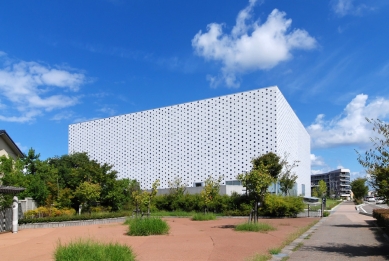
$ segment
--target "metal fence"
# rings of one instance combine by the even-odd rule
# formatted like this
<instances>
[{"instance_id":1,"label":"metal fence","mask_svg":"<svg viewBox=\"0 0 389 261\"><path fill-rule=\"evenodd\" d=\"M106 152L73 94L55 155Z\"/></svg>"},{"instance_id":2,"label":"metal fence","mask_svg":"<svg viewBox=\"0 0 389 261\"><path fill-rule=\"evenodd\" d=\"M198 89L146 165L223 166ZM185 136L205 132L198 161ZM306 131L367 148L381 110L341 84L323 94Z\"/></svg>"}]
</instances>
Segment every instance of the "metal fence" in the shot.
<instances>
[{"instance_id":1,"label":"metal fence","mask_svg":"<svg viewBox=\"0 0 389 261\"><path fill-rule=\"evenodd\" d=\"M300 213L299 212L298 217L320 217L322 216L321 209L321 204L307 204L306 207L303 212Z\"/></svg>"},{"instance_id":2,"label":"metal fence","mask_svg":"<svg viewBox=\"0 0 389 261\"><path fill-rule=\"evenodd\" d=\"M12 208L7 208L3 209L0 209L0 233L8 231L12 231Z\"/></svg>"}]
</instances>

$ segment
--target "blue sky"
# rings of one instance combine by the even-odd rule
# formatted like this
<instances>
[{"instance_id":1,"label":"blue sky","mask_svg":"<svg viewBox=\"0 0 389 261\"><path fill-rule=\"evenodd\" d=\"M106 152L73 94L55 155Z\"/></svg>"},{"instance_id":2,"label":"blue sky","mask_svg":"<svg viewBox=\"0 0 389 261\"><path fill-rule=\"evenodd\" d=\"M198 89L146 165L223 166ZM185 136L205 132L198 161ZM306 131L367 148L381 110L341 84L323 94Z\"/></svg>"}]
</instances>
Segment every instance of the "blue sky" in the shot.
<instances>
[{"instance_id":1,"label":"blue sky","mask_svg":"<svg viewBox=\"0 0 389 261\"><path fill-rule=\"evenodd\" d=\"M67 154L68 125L76 122L128 113L259 88L277 85L311 135L311 147L312 173L318 173L342 167L350 169L354 177L364 175L364 169L357 163L355 150L363 151L369 147L369 137L374 135L364 117L389 120L389 32L386 28L389 21L389 2L385 0L335 0L331 1L283 0L233 0L195 1L157 0L29 1L14 0L0 2L0 129L5 129L22 150L27 151L31 146L44 158Z\"/></svg>"}]
</instances>

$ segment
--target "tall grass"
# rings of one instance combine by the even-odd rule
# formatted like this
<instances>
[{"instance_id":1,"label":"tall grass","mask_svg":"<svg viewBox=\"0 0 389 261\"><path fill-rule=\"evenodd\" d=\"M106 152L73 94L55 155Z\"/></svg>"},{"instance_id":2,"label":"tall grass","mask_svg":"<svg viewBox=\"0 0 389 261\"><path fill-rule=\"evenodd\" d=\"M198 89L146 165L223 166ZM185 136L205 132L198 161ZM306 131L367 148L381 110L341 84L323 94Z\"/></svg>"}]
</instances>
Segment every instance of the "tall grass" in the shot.
<instances>
[{"instance_id":1,"label":"tall grass","mask_svg":"<svg viewBox=\"0 0 389 261\"><path fill-rule=\"evenodd\" d=\"M235 228L236 231L242 231L259 232L266 232L275 230L277 229L269 224L265 223L258 222L260 223L245 223L237 225Z\"/></svg>"},{"instance_id":2,"label":"tall grass","mask_svg":"<svg viewBox=\"0 0 389 261\"><path fill-rule=\"evenodd\" d=\"M155 217L151 217L149 218L138 218L128 219L125 223L129 225L129 229L127 234L133 236L138 236L159 235L166 234L168 233L170 228L168 224L163 220L160 218Z\"/></svg>"},{"instance_id":3,"label":"tall grass","mask_svg":"<svg viewBox=\"0 0 389 261\"><path fill-rule=\"evenodd\" d=\"M193 215L192 218L193 221L202 221L215 220L217 216L212 213L202 214L204 213L197 213Z\"/></svg>"},{"instance_id":4,"label":"tall grass","mask_svg":"<svg viewBox=\"0 0 389 261\"><path fill-rule=\"evenodd\" d=\"M55 261L117 261L135 261L135 256L130 247L116 243L112 243L106 244L97 242L89 239L85 240L80 239L76 241L71 242L67 245L63 245L59 243L55 251L54 255Z\"/></svg>"}]
</instances>

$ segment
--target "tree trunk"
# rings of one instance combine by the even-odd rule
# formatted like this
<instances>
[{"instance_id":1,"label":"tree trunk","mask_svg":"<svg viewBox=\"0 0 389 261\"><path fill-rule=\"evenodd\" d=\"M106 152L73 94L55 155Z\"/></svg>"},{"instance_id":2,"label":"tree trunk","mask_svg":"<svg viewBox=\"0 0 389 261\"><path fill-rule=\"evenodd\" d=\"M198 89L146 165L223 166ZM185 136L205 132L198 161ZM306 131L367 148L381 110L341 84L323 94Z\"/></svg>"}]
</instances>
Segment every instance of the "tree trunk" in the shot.
<instances>
[{"instance_id":1,"label":"tree trunk","mask_svg":"<svg viewBox=\"0 0 389 261\"><path fill-rule=\"evenodd\" d=\"M258 201L255 201L255 206L254 210L255 208L254 213L254 223L258 223Z\"/></svg>"}]
</instances>

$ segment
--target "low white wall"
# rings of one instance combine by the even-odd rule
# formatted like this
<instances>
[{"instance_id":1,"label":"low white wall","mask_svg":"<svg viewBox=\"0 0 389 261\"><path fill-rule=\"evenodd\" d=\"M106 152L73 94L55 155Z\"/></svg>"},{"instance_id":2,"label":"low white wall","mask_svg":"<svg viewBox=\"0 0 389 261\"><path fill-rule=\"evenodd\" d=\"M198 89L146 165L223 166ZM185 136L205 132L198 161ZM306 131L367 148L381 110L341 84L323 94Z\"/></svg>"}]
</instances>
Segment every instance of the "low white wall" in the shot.
<instances>
[{"instance_id":1,"label":"low white wall","mask_svg":"<svg viewBox=\"0 0 389 261\"><path fill-rule=\"evenodd\" d=\"M220 185L219 194L222 195L230 195L234 192L241 194L245 193L245 190L243 186L239 185ZM192 194L199 194L205 188L203 187L186 187L185 193ZM162 195L169 194L170 189L158 189L157 195Z\"/></svg>"}]
</instances>

